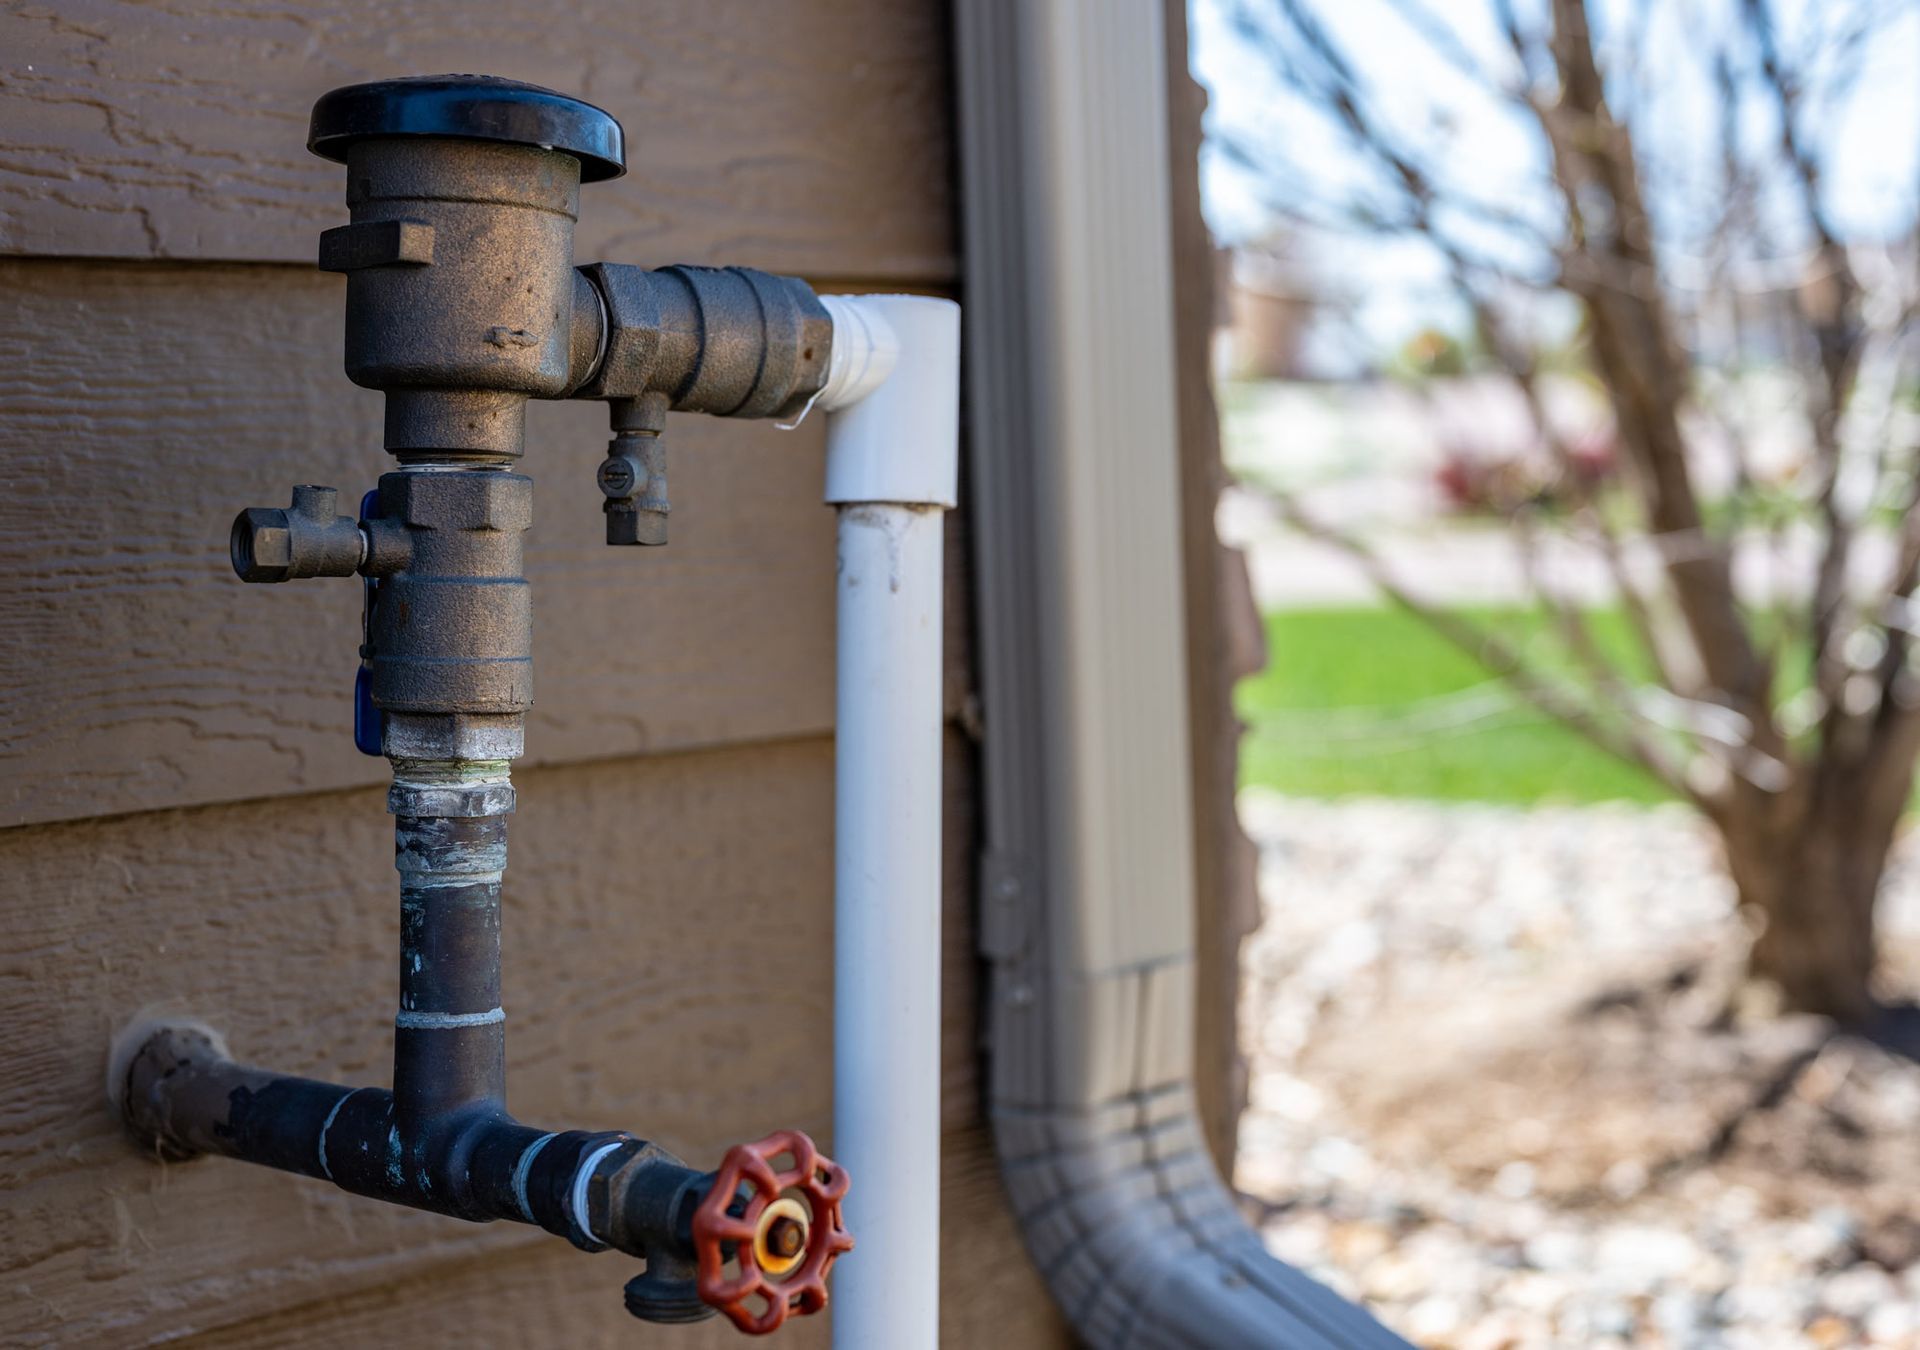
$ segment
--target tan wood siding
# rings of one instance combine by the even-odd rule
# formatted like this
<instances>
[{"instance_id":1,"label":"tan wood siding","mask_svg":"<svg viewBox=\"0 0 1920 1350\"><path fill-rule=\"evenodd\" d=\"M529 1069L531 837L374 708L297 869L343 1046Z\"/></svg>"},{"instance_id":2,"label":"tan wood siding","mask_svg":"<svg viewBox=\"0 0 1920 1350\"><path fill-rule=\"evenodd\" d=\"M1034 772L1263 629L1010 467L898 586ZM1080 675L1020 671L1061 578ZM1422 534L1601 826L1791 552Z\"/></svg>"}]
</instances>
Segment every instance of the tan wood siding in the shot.
<instances>
[{"instance_id":1,"label":"tan wood siding","mask_svg":"<svg viewBox=\"0 0 1920 1350\"><path fill-rule=\"evenodd\" d=\"M557 1288L580 1295L583 1328L621 1324L619 1286L635 1268L618 1255L591 1260L519 1225L476 1226L361 1200L309 1181L217 1160L164 1168L136 1155L102 1105L103 1053L110 1031L146 1007L192 1010L226 1028L243 1058L341 1081L385 1081L396 941L390 827L375 789L10 830L0 834L0 874L9 879L9 937L0 969L0 1008L13 1050L0 1066L0 1185L10 1222L0 1229L0 1343L137 1343L266 1316L312 1322L344 1336L395 1282L411 1282L433 1307L447 1308L439 1284L477 1280L495 1317L550 1317ZM825 1133L831 1117L831 746L821 739L529 772L511 834L505 983L513 1106L525 1119L588 1128L637 1127L695 1159L784 1123ZM1011 1344L1048 1344L1054 1323L1001 1209L970 1072L971 982L948 980L947 1279L955 1319L1009 1316ZM964 741L949 737L949 967L967 964L972 773ZM523 1309L502 1301L535 1270L557 1281ZM500 1280L452 1269L483 1257ZM235 1343L273 1343L267 1331Z\"/></svg>"},{"instance_id":2,"label":"tan wood siding","mask_svg":"<svg viewBox=\"0 0 1920 1350\"><path fill-rule=\"evenodd\" d=\"M0 1082L0 1344L720 1346L739 1343L727 1327L650 1329L623 1312L627 1258L584 1255L519 1225L474 1226L352 1198L315 1183L219 1160L164 1168L133 1154L102 1101L107 1036L141 1009L195 1013L221 1026L242 1056L287 1071L382 1083L389 1073L397 912L384 763L354 754L347 730L359 599L352 583L242 587L223 559L231 514L318 478L352 498L382 471L379 398L343 378L341 282L310 270L318 231L344 220L341 171L304 153L305 110L325 88L384 75L479 68L585 94L626 121L632 173L587 191L578 257L758 264L842 287L953 288L946 6L893 0L571 0L543 7L474 0L391 6L61 0L0 15L0 255L0 484L0 1008L10 1047ZM700 1162L779 1123L830 1130L833 521L820 504L822 429L672 419L673 544L666 550L607 550L592 476L608 435L597 405L536 405L530 418L537 684L506 894L505 994L513 1107L531 1122L639 1129ZM974 783L965 517L949 530L944 1252L945 1342L1021 1349L1068 1343L1008 1220L978 1104L971 919ZM818 1322L783 1332L785 1345L824 1346Z\"/></svg>"},{"instance_id":3,"label":"tan wood siding","mask_svg":"<svg viewBox=\"0 0 1920 1350\"><path fill-rule=\"evenodd\" d=\"M341 171L304 151L307 110L322 91L359 80L444 71L483 71L541 83L600 103L621 118L629 135L629 176L587 189L578 255L646 263L723 262L826 275L933 280L953 277L944 6L891 0L706 0L638 6L619 0L572 0L556 5L430 0L374 6L342 0L286 5L55 0L12 6L0 30L0 253L312 262L318 231L343 220Z\"/></svg>"},{"instance_id":4,"label":"tan wood siding","mask_svg":"<svg viewBox=\"0 0 1920 1350\"><path fill-rule=\"evenodd\" d=\"M152 1338L400 1278L430 1265L536 1239L517 1224L479 1227L366 1201L302 1179L218 1160L163 1168L135 1155L102 1105L103 1051L111 1031L149 1005L195 1012L225 1030L243 1059L346 1082L386 1082L398 936L390 822L378 789L8 831L0 836L0 873L9 878L9 928L0 1005L14 1049L0 1069L9 1127L0 1140L10 1222L0 1233L0 1263L14 1297L0 1302L0 1344L39 1336ZM584 1128L640 1127L698 1157L783 1119L816 1130L830 1119L816 1072L830 1014L830 929L819 922L831 882L830 748L813 742L525 774L505 898L505 980L513 1106L525 1119ZM784 955L772 968L751 968L737 933ZM620 1265L602 1258L610 1293L617 1303Z\"/></svg>"},{"instance_id":5,"label":"tan wood siding","mask_svg":"<svg viewBox=\"0 0 1920 1350\"><path fill-rule=\"evenodd\" d=\"M178 1343L196 1350L340 1350L344 1347L406 1346L408 1350L542 1350L561 1344L568 1350L739 1350L744 1343L728 1323L712 1321L691 1327L651 1328L627 1315L620 1297L624 1274L608 1269L608 1259L588 1261L562 1244L506 1248L404 1280L322 1298L265 1317L190 1336ZM790 1323L780 1332L779 1350L824 1350L831 1339L823 1318Z\"/></svg>"}]
</instances>

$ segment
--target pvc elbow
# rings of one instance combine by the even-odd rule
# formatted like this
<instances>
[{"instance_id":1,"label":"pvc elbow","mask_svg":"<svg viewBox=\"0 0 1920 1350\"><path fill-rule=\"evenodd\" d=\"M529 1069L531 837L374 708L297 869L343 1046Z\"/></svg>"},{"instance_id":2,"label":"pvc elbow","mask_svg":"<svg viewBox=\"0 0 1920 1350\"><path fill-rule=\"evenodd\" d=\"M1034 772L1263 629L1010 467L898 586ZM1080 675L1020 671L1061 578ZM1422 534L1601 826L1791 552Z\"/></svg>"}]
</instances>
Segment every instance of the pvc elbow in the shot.
<instances>
[{"instance_id":1,"label":"pvc elbow","mask_svg":"<svg viewBox=\"0 0 1920 1350\"><path fill-rule=\"evenodd\" d=\"M909 295L821 296L834 323L828 380L818 402L829 413L826 498L829 503L886 502L951 508L957 501L960 336L960 308L951 300Z\"/></svg>"},{"instance_id":2,"label":"pvc elbow","mask_svg":"<svg viewBox=\"0 0 1920 1350\"><path fill-rule=\"evenodd\" d=\"M880 385L894 369L899 357L899 337L887 321L883 307L873 302L880 297L821 295L820 300L832 319L833 333L827 382L820 391L818 402L823 413L837 411L857 403Z\"/></svg>"}]
</instances>

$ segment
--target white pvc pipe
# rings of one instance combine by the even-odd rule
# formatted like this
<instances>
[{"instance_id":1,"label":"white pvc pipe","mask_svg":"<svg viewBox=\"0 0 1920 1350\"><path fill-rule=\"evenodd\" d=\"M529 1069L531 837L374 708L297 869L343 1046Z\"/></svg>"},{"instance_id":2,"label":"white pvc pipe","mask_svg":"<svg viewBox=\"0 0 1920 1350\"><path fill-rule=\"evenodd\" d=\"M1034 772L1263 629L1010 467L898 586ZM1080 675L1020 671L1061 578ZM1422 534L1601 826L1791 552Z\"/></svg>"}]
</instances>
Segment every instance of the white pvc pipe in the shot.
<instances>
[{"instance_id":1,"label":"white pvc pipe","mask_svg":"<svg viewBox=\"0 0 1920 1350\"><path fill-rule=\"evenodd\" d=\"M853 1179L844 1212L858 1248L834 1270L832 1321L835 1350L935 1350L938 1343L942 718L942 530L957 487L959 311L953 303L919 296L827 297L835 322L830 382L820 401L829 414L826 500L838 507L835 859L835 1155Z\"/></svg>"}]
</instances>

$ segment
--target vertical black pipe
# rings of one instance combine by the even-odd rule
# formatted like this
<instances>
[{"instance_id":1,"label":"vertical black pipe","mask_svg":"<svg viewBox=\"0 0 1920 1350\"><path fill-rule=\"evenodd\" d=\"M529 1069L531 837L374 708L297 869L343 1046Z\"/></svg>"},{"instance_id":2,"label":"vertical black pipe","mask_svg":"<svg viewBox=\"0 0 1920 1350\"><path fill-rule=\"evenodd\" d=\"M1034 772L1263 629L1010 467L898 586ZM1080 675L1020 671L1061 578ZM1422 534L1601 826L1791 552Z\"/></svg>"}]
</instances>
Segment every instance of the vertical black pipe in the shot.
<instances>
[{"instance_id":1,"label":"vertical black pipe","mask_svg":"<svg viewBox=\"0 0 1920 1350\"><path fill-rule=\"evenodd\" d=\"M504 1098L504 1013L500 1003L500 885L506 857L506 821L502 815L471 818L401 815L396 818L396 864L401 876L400 998L395 1037L395 1098L402 1125L410 1134L420 1122L478 1104L502 1105Z\"/></svg>"},{"instance_id":2,"label":"vertical black pipe","mask_svg":"<svg viewBox=\"0 0 1920 1350\"><path fill-rule=\"evenodd\" d=\"M474 1194L472 1155L494 1128L509 1120L505 1103L504 1015L500 995L500 889L507 858L506 814L514 805L507 760L418 760L396 757L388 807L395 816L395 859L401 882L399 1005L395 1018L394 1086L384 1119L357 1122L356 1138L386 1138L390 1157L355 1159L380 1171L365 1182L419 1195L428 1206L473 1218L488 1214L487 1202Z\"/></svg>"}]
</instances>

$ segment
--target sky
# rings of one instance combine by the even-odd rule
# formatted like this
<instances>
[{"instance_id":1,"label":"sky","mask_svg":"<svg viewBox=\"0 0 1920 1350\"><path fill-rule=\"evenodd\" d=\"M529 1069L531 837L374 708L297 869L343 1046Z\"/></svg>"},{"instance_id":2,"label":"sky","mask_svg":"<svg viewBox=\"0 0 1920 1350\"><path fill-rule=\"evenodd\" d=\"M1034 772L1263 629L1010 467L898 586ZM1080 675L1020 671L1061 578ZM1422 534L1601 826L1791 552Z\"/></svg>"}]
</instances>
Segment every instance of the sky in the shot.
<instances>
[{"instance_id":1,"label":"sky","mask_svg":"<svg viewBox=\"0 0 1920 1350\"><path fill-rule=\"evenodd\" d=\"M1202 199L1215 236L1227 244L1256 239L1274 227L1278 205L1341 198L1379 183L1341 129L1280 85L1262 51L1236 32L1228 16L1236 4L1256 9L1272 0L1190 0L1192 70L1209 91L1209 144L1202 157ZM1436 159L1454 187L1507 209L1551 220L1555 201L1544 183L1544 151L1528 118L1476 89L1399 17L1391 0L1302 0L1352 59L1381 116L1408 140L1444 147ZM1888 238L1909 227L1920 206L1920 0L1894 0L1892 21L1865 52L1857 75L1816 119L1828 207L1849 237ZM1667 226L1666 251L1684 285L1695 228L1717 207L1713 133L1723 103L1699 54L1698 33L1729 22L1740 0L1593 0L1603 63L1625 60L1607 44L1610 24L1628 4L1645 4L1651 17L1641 92L1647 115L1635 119L1653 210ZM1295 231L1309 269L1351 300L1358 346L1389 352L1422 327L1461 328L1459 305L1451 302L1439 263L1425 246L1343 231ZM1412 0L1445 21L1479 65L1512 75L1515 70L1485 0ZM1819 32L1847 7L1847 0L1771 0L1785 47L1816 49ZM1737 104L1738 136L1757 148L1778 133L1770 100L1758 87L1745 87ZM1218 147L1222 130L1257 144L1276 169L1256 173ZM1524 249L1488 239L1500 262L1524 265ZM1792 265L1794 248L1783 244L1779 259L1754 259L1755 268ZM1776 208L1799 218L1784 184ZM1539 5L1515 0L1523 16ZM1609 89L1624 103L1630 91Z\"/></svg>"}]
</instances>

